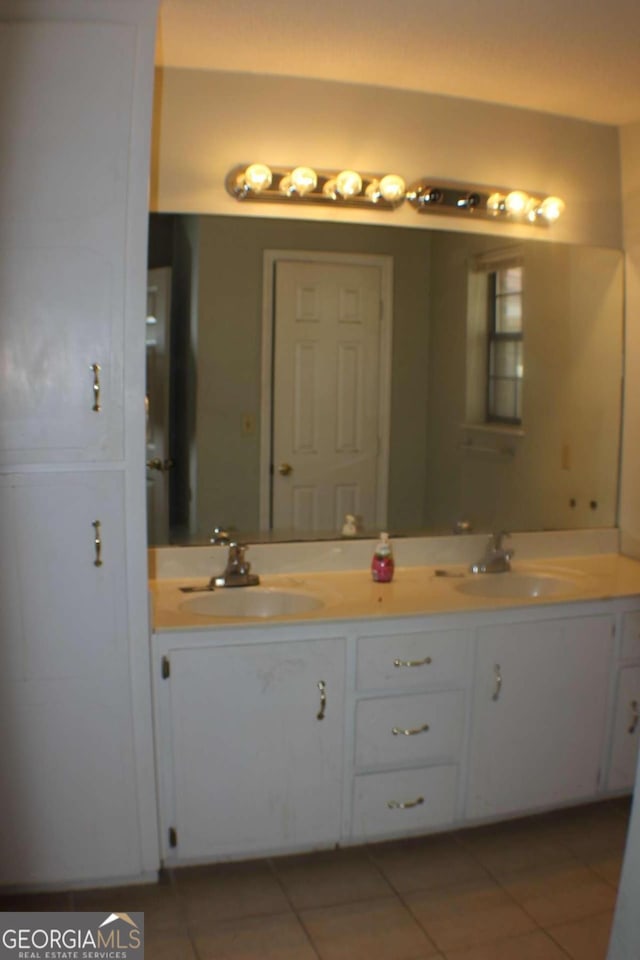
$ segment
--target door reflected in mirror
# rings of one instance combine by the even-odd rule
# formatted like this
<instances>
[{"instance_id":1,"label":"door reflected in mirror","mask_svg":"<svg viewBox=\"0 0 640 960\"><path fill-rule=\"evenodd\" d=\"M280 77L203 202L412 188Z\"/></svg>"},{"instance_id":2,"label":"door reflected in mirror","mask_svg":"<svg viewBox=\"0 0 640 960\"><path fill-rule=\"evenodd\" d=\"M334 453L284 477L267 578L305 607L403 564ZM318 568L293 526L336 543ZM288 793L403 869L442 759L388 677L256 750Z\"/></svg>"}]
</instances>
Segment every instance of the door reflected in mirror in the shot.
<instances>
[{"instance_id":1,"label":"door reflected in mirror","mask_svg":"<svg viewBox=\"0 0 640 960\"><path fill-rule=\"evenodd\" d=\"M206 543L217 526L249 540L340 537L345 513L357 516L359 535L375 536L382 524L395 535L450 534L458 521L470 522L474 529L547 530L614 526L616 521L622 361L623 259L620 251L434 230L238 217L153 214L150 221L149 267L171 268L168 445L164 458L175 463L171 471L156 471L168 504L168 516L149 515L151 543ZM389 280L379 291L373 274L359 286L349 277L335 287L332 304L301 271L301 263L315 264L322 274L368 260L389 265ZM496 296L495 274L517 262L521 271L522 333L514 349L513 304ZM521 422L488 421L489 389L506 399L518 377L518 405L501 402L497 408L521 410ZM287 372L275 360L284 341L275 317L288 297ZM334 475L321 513L314 459ZM285 484L286 518L274 524L275 479ZM279 406L289 427L289 447L280 449L273 413ZM373 327L361 322L360 307L368 297L379 302ZM388 372L387 413L380 421L379 396ZM366 465L367 491L355 477L358 464ZM277 279L292 270L285 297ZM490 347L490 322L500 344Z\"/></svg>"}]
</instances>

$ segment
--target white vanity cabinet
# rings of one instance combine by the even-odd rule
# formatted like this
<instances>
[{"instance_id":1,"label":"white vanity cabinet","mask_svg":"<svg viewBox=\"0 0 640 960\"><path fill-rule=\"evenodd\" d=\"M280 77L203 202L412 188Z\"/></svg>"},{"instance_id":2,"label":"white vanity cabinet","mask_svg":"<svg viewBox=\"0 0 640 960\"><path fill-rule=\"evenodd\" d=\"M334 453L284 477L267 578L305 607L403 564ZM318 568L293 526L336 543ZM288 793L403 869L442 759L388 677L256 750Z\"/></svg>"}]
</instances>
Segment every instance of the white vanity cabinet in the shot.
<instances>
[{"instance_id":1,"label":"white vanity cabinet","mask_svg":"<svg viewBox=\"0 0 640 960\"><path fill-rule=\"evenodd\" d=\"M2 168L0 179L0 525L1 676L0 801L6 826L0 837L0 884L33 886L154 876L159 862L155 808L148 649L144 504L144 322L148 174L157 0L0 0L0 57Z\"/></svg>"},{"instance_id":2,"label":"white vanity cabinet","mask_svg":"<svg viewBox=\"0 0 640 960\"><path fill-rule=\"evenodd\" d=\"M534 810L594 797L600 788L613 648L614 614L596 614L558 619L499 623L477 629L477 658L466 817L472 820Z\"/></svg>"},{"instance_id":3,"label":"white vanity cabinet","mask_svg":"<svg viewBox=\"0 0 640 960\"><path fill-rule=\"evenodd\" d=\"M345 639L339 636L288 642L259 643L245 633L240 637L228 636L231 645L194 645L195 636L171 647L163 658L156 696L164 703L163 750L160 758L161 780L170 799L163 826L166 859L182 861L273 852L277 850L332 845L340 840L342 809L342 771L344 712Z\"/></svg>"},{"instance_id":4,"label":"white vanity cabinet","mask_svg":"<svg viewBox=\"0 0 640 960\"><path fill-rule=\"evenodd\" d=\"M3 642L0 646L0 806L8 828L0 832L0 884L23 885L136 874L140 862L128 655L125 569L126 565L122 472L12 474L0 478L0 628Z\"/></svg>"},{"instance_id":5,"label":"white vanity cabinet","mask_svg":"<svg viewBox=\"0 0 640 960\"><path fill-rule=\"evenodd\" d=\"M381 632L362 633L356 640L356 687L351 838L360 840L445 827L456 820L471 671L471 630L432 629L427 621L419 626L398 624Z\"/></svg>"},{"instance_id":6,"label":"white vanity cabinet","mask_svg":"<svg viewBox=\"0 0 640 960\"><path fill-rule=\"evenodd\" d=\"M123 458L123 361L127 228L127 196L138 38L136 24L117 16L109 23L109 3L53 5L42 0L31 5L31 18L9 20L7 3L0 4L0 85L2 89L3 159L0 192L0 335L6 360L0 380L0 462L24 462L114 460ZM10 3L14 16L21 4Z\"/></svg>"},{"instance_id":7,"label":"white vanity cabinet","mask_svg":"<svg viewBox=\"0 0 640 960\"><path fill-rule=\"evenodd\" d=\"M615 683L615 694L610 761L607 782L608 788L613 791L630 790L634 786L640 741L640 610L627 610L621 616L620 644Z\"/></svg>"},{"instance_id":8,"label":"white vanity cabinet","mask_svg":"<svg viewBox=\"0 0 640 960\"><path fill-rule=\"evenodd\" d=\"M161 819L165 861L179 863L302 851L337 843L349 844L443 830L589 801L627 788L635 756L628 731L640 668L640 610L635 646L616 640L616 630L633 601L622 599L459 613L383 618L160 631L152 641ZM321 721L319 681L325 684L326 708ZM617 670L619 719L614 720ZM625 729L621 739L612 727Z\"/></svg>"}]
</instances>

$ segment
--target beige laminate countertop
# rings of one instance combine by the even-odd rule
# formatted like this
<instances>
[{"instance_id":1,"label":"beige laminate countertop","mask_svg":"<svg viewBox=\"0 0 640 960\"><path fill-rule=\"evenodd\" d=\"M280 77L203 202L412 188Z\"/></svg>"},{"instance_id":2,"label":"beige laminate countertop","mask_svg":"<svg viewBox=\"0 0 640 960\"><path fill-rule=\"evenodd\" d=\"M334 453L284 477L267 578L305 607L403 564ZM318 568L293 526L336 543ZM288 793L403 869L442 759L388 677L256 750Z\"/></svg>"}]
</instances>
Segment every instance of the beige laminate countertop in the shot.
<instances>
[{"instance_id":1,"label":"beige laminate countertop","mask_svg":"<svg viewBox=\"0 0 640 960\"><path fill-rule=\"evenodd\" d=\"M510 574L469 574L465 565L398 567L392 584L379 584L372 582L369 570L326 573L275 574L263 577L259 588L232 588L236 590L286 591L290 593L311 594L322 602L318 608L304 613L264 617L198 615L188 608L191 600L213 594L181 592L181 587L206 586L206 580L182 578L150 581L153 613L153 630L158 631L264 624L279 622L313 622L359 618L391 617L423 614L484 612L495 610L594 600L601 600L640 595L640 562L617 554L593 555L534 560L512 564L512 571L520 577L561 578L562 582L556 593L540 596L488 597L464 593L470 581L509 577ZM443 570L452 576L437 575L436 570Z\"/></svg>"}]
</instances>

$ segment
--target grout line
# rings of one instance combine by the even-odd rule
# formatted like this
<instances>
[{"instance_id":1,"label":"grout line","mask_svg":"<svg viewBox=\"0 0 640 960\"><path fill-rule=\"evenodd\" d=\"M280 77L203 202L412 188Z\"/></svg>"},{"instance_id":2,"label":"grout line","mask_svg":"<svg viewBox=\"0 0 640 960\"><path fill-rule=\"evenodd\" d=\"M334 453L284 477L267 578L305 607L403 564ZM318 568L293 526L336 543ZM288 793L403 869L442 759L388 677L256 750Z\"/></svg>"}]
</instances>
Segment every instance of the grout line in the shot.
<instances>
[{"instance_id":1,"label":"grout line","mask_svg":"<svg viewBox=\"0 0 640 960\"><path fill-rule=\"evenodd\" d=\"M560 927L582 922L586 921L594 917L609 915L613 913L610 909L605 911L598 911L578 920L568 921L556 924L549 928L544 928L544 932L548 935L563 953L572 960L581 960L581 958L577 957L560 943L556 939L553 934L553 930ZM601 959L606 960L606 955Z\"/></svg>"},{"instance_id":2,"label":"grout line","mask_svg":"<svg viewBox=\"0 0 640 960\"><path fill-rule=\"evenodd\" d=\"M266 862L273 877L277 883L289 905L291 910L302 930L306 939L314 954L318 960L322 960L321 956L308 931L283 882L277 871L272 858L267 858Z\"/></svg>"}]
</instances>

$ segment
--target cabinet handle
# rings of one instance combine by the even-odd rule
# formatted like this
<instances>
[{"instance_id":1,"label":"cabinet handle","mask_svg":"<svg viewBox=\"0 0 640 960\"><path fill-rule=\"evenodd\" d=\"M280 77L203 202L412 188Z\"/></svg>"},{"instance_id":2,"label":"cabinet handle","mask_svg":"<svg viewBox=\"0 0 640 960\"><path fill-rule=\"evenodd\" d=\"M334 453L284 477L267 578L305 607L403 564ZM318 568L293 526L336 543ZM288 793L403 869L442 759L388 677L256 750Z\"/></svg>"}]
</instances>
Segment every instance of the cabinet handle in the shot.
<instances>
[{"instance_id":1,"label":"cabinet handle","mask_svg":"<svg viewBox=\"0 0 640 960\"><path fill-rule=\"evenodd\" d=\"M492 697L492 701L497 701L500 697L502 686L503 681L500 664L494 664L495 688Z\"/></svg>"},{"instance_id":2,"label":"cabinet handle","mask_svg":"<svg viewBox=\"0 0 640 960\"><path fill-rule=\"evenodd\" d=\"M395 735L413 736L425 732L429 730L429 724L426 724L420 727L412 729L405 729L396 727L392 728L392 734Z\"/></svg>"},{"instance_id":3,"label":"cabinet handle","mask_svg":"<svg viewBox=\"0 0 640 960\"><path fill-rule=\"evenodd\" d=\"M420 796L415 799L416 800L402 802L396 801L388 801L386 806L390 809L407 809L419 806L425 803L424 797Z\"/></svg>"},{"instance_id":4,"label":"cabinet handle","mask_svg":"<svg viewBox=\"0 0 640 960\"><path fill-rule=\"evenodd\" d=\"M317 714L317 720L322 721L325 716L327 702L326 691L326 685L325 681L318 681L317 685L320 692L320 708Z\"/></svg>"},{"instance_id":5,"label":"cabinet handle","mask_svg":"<svg viewBox=\"0 0 640 960\"><path fill-rule=\"evenodd\" d=\"M417 667L425 665L428 665L432 663L432 657L427 657L422 660L408 660L394 659L394 667L398 668L403 667Z\"/></svg>"},{"instance_id":6,"label":"cabinet handle","mask_svg":"<svg viewBox=\"0 0 640 960\"><path fill-rule=\"evenodd\" d=\"M638 708L638 700L633 700L630 705L631 711L631 722L628 728L628 733L631 734L635 733L640 718L640 714Z\"/></svg>"},{"instance_id":7,"label":"cabinet handle","mask_svg":"<svg viewBox=\"0 0 640 960\"><path fill-rule=\"evenodd\" d=\"M92 409L93 412L101 412L100 393L101 388L100 383L100 377L101 367L98 363L94 363L89 367L93 373L93 387L94 403Z\"/></svg>"},{"instance_id":8,"label":"cabinet handle","mask_svg":"<svg viewBox=\"0 0 640 960\"><path fill-rule=\"evenodd\" d=\"M97 567L103 566L103 562L101 556L102 549L101 528L101 522L97 520L92 523L95 531L94 543L95 547L95 554L94 565Z\"/></svg>"}]
</instances>

